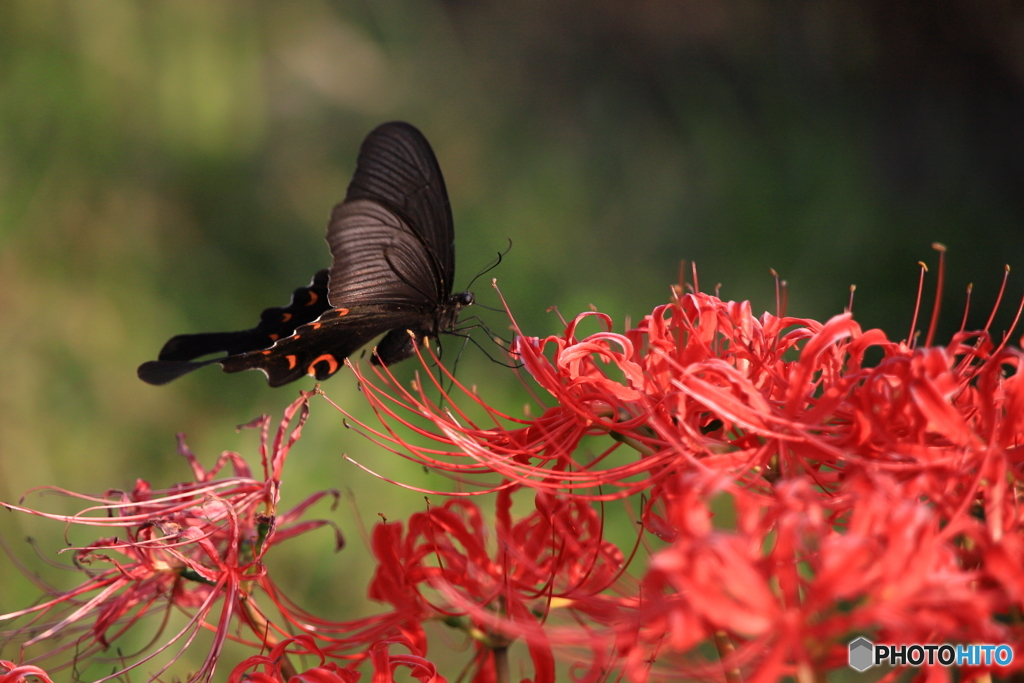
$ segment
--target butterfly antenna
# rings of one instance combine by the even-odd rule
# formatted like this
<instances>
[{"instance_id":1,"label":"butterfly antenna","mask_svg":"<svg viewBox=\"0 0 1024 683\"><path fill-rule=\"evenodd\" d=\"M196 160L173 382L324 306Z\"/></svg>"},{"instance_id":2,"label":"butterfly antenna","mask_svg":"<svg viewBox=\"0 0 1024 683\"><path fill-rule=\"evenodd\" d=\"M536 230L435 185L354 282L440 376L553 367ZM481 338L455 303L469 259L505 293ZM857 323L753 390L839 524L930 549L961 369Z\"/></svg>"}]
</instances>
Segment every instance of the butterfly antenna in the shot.
<instances>
[{"instance_id":1,"label":"butterfly antenna","mask_svg":"<svg viewBox=\"0 0 1024 683\"><path fill-rule=\"evenodd\" d=\"M495 261L480 272L470 281L466 288L466 291L471 290L473 284L478 279L498 266L501 262L503 258L512 248L512 240L508 237L508 245L504 251L498 252ZM492 311L496 309L488 309Z\"/></svg>"}]
</instances>

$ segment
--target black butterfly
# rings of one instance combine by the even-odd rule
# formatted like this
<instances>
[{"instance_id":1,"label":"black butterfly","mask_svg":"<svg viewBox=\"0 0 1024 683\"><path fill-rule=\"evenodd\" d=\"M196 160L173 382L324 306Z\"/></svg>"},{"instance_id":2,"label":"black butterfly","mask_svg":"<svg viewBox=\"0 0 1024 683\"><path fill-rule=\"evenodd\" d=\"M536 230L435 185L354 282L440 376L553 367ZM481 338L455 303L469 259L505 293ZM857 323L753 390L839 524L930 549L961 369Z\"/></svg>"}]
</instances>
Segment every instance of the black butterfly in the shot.
<instances>
[{"instance_id":1,"label":"black butterfly","mask_svg":"<svg viewBox=\"0 0 1024 683\"><path fill-rule=\"evenodd\" d=\"M405 122L388 122L376 128L363 141L345 200L334 208L326 236L334 259L331 269L318 272L308 287L296 289L288 307L265 309L256 328L238 332L180 335L168 340L156 360L140 365L137 376L151 384L164 384L205 365L218 362L226 373L259 368L267 375L270 386L280 386L309 374L322 381L340 369L345 358L380 334L387 332L376 348L373 363L391 364L415 354L414 343L453 330L461 309L475 302L470 292L451 294L454 271L454 232L450 206L442 174L429 143L418 129ZM228 355L203 361L194 359L219 351Z\"/></svg>"}]
</instances>

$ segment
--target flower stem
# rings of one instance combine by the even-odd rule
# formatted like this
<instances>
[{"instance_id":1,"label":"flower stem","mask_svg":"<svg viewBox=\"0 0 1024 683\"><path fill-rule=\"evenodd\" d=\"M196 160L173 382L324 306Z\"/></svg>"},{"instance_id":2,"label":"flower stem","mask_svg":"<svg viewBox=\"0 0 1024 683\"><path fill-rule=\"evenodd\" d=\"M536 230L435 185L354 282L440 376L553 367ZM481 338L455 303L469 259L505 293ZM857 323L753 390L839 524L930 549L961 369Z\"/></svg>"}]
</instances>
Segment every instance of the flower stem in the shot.
<instances>
[{"instance_id":1,"label":"flower stem","mask_svg":"<svg viewBox=\"0 0 1024 683\"><path fill-rule=\"evenodd\" d=\"M725 631L720 630L715 632L714 637L715 643L721 662L723 662L723 667L726 683L743 683L742 675L737 664L729 667L725 666L726 661L735 655L735 647L731 640Z\"/></svg>"},{"instance_id":2,"label":"flower stem","mask_svg":"<svg viewBox=\"0 0 1024 683\"><path fill-rule=\"evenodd\" d=\"M492 651L493 652L496 677L496 683L509 683L510 677L508 655L508 649L505 645L494 647Z\"/></svg>"},{"instance_id":3,"label":"flower stem","mask_svg":"<svg viewBox=\"0 0 1024 683\"><path fill-rule=\"evenodd\" d=\"M241 599L240 603L253 629L254 633L266 647L269 652L281 642L271 631L269 623L265 618L251 603L249 599ZM278 664L283 680L290 680L299 674L285 652L283 653Z\"/></svg>"}]
</instances>

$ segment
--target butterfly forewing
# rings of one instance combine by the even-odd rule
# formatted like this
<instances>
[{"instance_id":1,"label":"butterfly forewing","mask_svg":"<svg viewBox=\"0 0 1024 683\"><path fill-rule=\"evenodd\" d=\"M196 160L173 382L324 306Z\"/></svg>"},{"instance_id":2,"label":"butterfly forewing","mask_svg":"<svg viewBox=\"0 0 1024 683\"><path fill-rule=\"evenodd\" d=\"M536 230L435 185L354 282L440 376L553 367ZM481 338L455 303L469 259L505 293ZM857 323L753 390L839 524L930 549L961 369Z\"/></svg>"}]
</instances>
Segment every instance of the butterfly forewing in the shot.
<instances>
[{"instance_id":1,"label":"butterfly forewing","mask_svg":"<svg viewBox=\"0 0 1024 683\"><path fill-rule=\"evenodd\" d=\"M352 200L335 206L327 239L335 259L330 278L330 299L333 305L344 307L373 303L378 304L387 303L425 311L435 307L447 293L439 291L440 284L435 277L431 260L422 243L401 218L385 207L367 200Z\"/></svg>"},{"instance_id":2,"label":"butterfly forewing","mask_svg":"<svg viewBox=\"0 0 1024 683\"><path fill-rule=\"evenodd\" d=\"M410 286L390 272L396 264L401 273L416 273L415 286L419 300L428 295L437 306L450 296L454 274L454 230L450 206L442 174L429 143L415 127L399 121L380 125L366 137L360 149L356 168L344 202L335 209L328 231L334 263L331 269L330 297L332 305L341 306L371 289L378 291L390 287L400 292ZM418 263L407 263L392 255L386 271L367 268L364 260L367 250L348 251L352 244L370 234L381 240L394 236L396 232L403 232L419 241L416 252L430 266L426 270ZM393 218L381 214L357 216L341 209L346 205L363 199L385 209ZM372 258L384 260L380 251L373 253ZM382 272L388 273L382 281L377 276ZM372 218L380 222L375 228Z\"/></svg>"}]
</instances>

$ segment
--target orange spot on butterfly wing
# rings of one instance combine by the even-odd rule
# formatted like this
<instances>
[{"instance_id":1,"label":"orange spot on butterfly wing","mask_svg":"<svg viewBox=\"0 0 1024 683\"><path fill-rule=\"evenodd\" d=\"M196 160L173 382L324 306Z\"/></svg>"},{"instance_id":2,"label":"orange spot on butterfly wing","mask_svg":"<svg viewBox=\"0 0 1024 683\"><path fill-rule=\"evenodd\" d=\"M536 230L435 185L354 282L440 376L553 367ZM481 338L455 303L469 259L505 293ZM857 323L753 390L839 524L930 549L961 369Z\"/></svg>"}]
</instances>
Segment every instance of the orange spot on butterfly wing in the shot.
<instances>
[{"instance_id":1,"label":"orange spot on butterfly wing","mask_svg":"<svg viewBox=\"0 0 1024 683\"><path fill-rule=\"evenodd\" d=\"M310 306L314 304L318 301L319 297L317 293L313 291L309 291L310 299L309 301L305 303L306 306Z\"/></svg>"},{"instance_id":2,"label":"orange spot on butterfly wing","mask_svg":"<svg viewBox=\"0 0 1024 683\"><path fill-rule=\"evenodd\" d=\"M297 356L289 354L285 356L288 362L288 370L294 369L297 363Z\"/></svg>"},{"instance_id":3,"label":"orange spot on butterfly wing","mask_svg":"<svg viewBox=\"0 0 1024 683\"><path fill-rule=\"evenodd\" d=\"M332 375L338 370L339 366L338 362L333 354L322 354L315 359L308 367L307 374L315 376L319 379L323 379ZM325 362L329 365L326 374L322 376L317 375L316 368L315 366L321 362Z\"/></svg>"},{"instance_id":4,"label":"orange spot on butterfly wing","mask_svg":"<svg viewBox=\"0 0 1024 683\"><path fill-rule=\"evenodd\" d=\"M286 322L290 321L292 317L292 313L284 313L282 317L281 323L282 322Z\"/></svg>"},{"instance_id":5,"label":"orange spot on butterfly wing","mask_svg":"<svg viewBox=\"0 0 1024 683\"><path fill-rule=\"evenodd\" d=\"M350 313L350 309L346 308L334 308L334 314L338 317L342 317Z\"/></svg>"}]
</instances>

